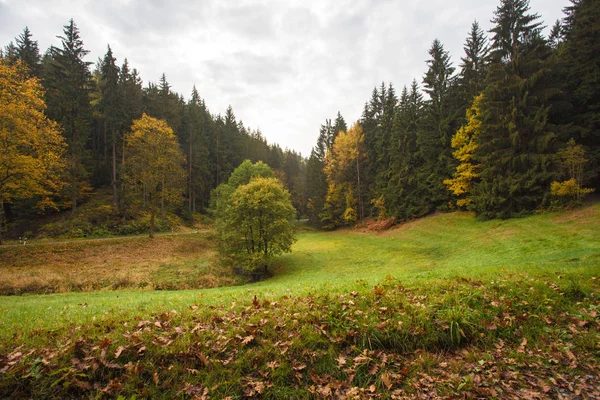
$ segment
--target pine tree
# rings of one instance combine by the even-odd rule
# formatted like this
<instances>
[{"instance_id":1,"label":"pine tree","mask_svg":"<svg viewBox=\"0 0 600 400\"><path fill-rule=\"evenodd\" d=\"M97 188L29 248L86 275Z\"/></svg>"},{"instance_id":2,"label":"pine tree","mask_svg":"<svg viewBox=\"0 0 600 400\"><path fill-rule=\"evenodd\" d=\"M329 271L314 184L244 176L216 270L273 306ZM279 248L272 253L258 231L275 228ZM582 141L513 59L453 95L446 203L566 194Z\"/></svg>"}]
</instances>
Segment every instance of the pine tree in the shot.
<instances>
[{"instance_id":1,"label":"pine tree","mask_svg":"<svg viewBox=\"0 0 600 400\"><path fill-rule=\"evenodd\" d=\"M32 41L32 35L27 26L25 27L22 34L16 38L16 47L15 51L16 59L20 61L26 65L31 75L34 76L39 77L41 72L41 58L37 41Z\"/></svg>"},{"instance_id":2,"label":"pine tree","mask_svg":"<svg viewBox=\"0 0 600 400\"><path fill-rule=\"evenodd\" d=\"M191 213L197 211L197 204L200 200L200 208L204 208L207 204L210 191L210 178L208 130L210 116L205 107L205 105L194 84L190 99L185 108L185 117L183 122L184 130L188 133L183 142L183 147L186 157L188 178L187 195L188 211Z\"/></svg>"},{"instance_id":3,"label":"pine tree","mask_svg":"<svg viewBox=\"0 0 600 400\"><path fill-rule=\"evenodd\" d=\"M477 21L473 21L471 30L464 46L465 55L461 60L462 62L460 66L462 69L460 78L467 94L467 101L470 102L473 98L481 93L487 72L487 62L488 52L487 39L484 32L480 27Z\"/></svg>"},{"instance_id":4,"label":"pine tree","mask_svg":"<svg viewBox=\"0 0 600 400\"><path fill-rule=\"evenodd\" d=\"M486 218L508 218L523 215L541 206L550 189L550 184L555 175L554 155L555 133L548 129L547 119L550 106L548 100L552 94L548 80L550 72L545 62L550 57L550 50L540 33L541 25L536 14L529 14L528 0L502 0L495 13L495 26L491 31L495 34L492 43L492 54L494 61L489 74L483 100L481 104L483 116L479 145L475 153L475 159L481 166L480 181L473 189L473 200L475 212Z\"/></svg>"},{"instance_id":5,"label":"pine tree","mask_svg":"<svg viewBox=\"0 0 600 400\"><path fill-rule=\"evenodd\" d=\"M404 87L394 120L392 132L390 169L391 173L388 185L383 194L384 205L388 215L404 220L422 216L432 211L432 207L427 198L427 194L424 188L420 183L417 171L425 164L418 147L418 135L424 116L424 103L420 88L416 80L413 81L409 90Z\"/></svg>"},{"instance_id":6,"label":"pine tree","mask_svg":"<svg viewBox=\"0 0 600 400\"><path fill-rule=\"evenodd\" d=\"M562 42L564 38L564 29L560 20L556 20L556 21L551 30L548 40L550 47L552 47L555 51L558 47Z\"/></svg>"},{"instance_id":7,"label":"pine tree","mask_svg":"<svg viewBox=\"0 0 600 400\"><path fill-rule=\"evenodd\" d=\"M116 60L109 45L106 54L100 66L101 78L100 85L101 95L100 108L103 115L104 123L103 130L104 128L105 146L110 142L111 152L111 186L113 190L113 202L115 207L119 205L117 186L117 150L121 144L121 138L119 134L119 129L122 123L122 108L119 84L119 69L116 64ZM107 141L107 133L111 137Z\"/></svg>"},{"instance_id":8,"label":"pine tree","mask_svg":"<svg viewBox=\"0 0 600 400\"><path fill-rule=\"evenodd\" d=\"M89 96L91 77L89 67L91 63L83 60L89 51L85 50L80 35L79 30L72 19L64 26L63 35L58 37L62 43L62 48L51 47L50 52L45 58L44 79L47 89L47 116L61 124L68 146L68 187L72 212L76 212L79 198L90 189L87 180L89 173L85 165L87 157L86 145L89 137L89 124L91 116Z\"/></svg>"},{"instance_id":9,"label":"pine tree","mask_svg":"<svg viewBox=\"0 0 600 400\"><path fill-rule=\"evenodd\" d=\"M588 150L591 160L591 167L595 175L591 183L596 189L600 188L600 89L600 51L600 0L572 0L572 5L566 9L563 50L561 60L566 67L565 90L569 95L569 99L573 107L571 117L574 122L574 131L573 136L577 143L584 145Z\"/></svg>"},{"instance_id":10,"label":"pine tree","mask_svg":"<svg viewBox=\"0 0 600 400\"><path fill-rule=\"evenodd\" d=\"M427 61L428 69L423 80L424 91L430 96L425 105L425 113L422 125L418 132L417 144L423 163L417 170L419 186L428 194L423 197L423 201L429 204L428 208L432 211L437 207L446 208L451 198L443 184L444 180L449 178L455 165L451 152L451 138L457 124L457 108L454 101L456 91L455 80L453 76L454 69L451 62L449 53L445 51L440 41L435 39L429 51L431 58Z\"/></svg>"}]
</instances>

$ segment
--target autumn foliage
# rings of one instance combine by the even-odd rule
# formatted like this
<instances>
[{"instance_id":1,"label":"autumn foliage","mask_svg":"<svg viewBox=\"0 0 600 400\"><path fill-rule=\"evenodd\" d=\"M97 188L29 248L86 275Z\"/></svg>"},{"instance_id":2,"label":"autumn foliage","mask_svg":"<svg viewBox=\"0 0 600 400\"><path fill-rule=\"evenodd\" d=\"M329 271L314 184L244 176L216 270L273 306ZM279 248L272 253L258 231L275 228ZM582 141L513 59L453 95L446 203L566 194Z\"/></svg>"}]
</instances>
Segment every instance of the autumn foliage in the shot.
<instances>
[{"instance_id":1,"label":"autumn foliage","mask_svg":"<svg viewBox=\"0 0 600 400\"><path fill-rule=\"evenodd\" d=\"M44 113L46 106L41 85L37 79L29 77L26 71L20 64L10 66L0 58L0 203L38 197L38 207L43 208L53 207L52 195L59 191L63 184L62 175L65 164L63 156L65 151L65 143L56 123L47 118ZM2 208L0 205L0 233L1 229Z\"/></svg>"},{"instance_id":2,"label":"autumn foliage","mask_svg":"<svg viewBox=\"0 0 600 400\"><path fill-rule=\"evenodd\" d=\"M185 177L184 164L184 158L172 129L168 125L165 121L154 118L145 114L139 119L134 121L130 132L126 137L126 164L124 178L131 196L139 206L150 214L150 238L154 235L156 213L164 210L165 203L172 203L179 204L183 197Z\"/></svg>"}]
</instances>

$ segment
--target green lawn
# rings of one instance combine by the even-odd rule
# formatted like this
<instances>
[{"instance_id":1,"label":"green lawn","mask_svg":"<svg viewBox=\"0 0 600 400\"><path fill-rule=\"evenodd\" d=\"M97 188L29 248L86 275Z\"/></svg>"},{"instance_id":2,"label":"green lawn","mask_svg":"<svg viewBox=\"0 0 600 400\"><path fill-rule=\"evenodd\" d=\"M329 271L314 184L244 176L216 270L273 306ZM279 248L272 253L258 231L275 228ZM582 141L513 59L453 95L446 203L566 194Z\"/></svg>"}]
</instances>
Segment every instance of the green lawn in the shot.
<instances>
[{"instance_id":1,"label":"green lawn","mask_svg":"<svg viewBox=\"0 0 600 400\"><path fill-rule=\"evenodd\" d=\"M370 285L377 284L390 275L409 287L427 286L436 281L459 277L490 280L499 275L508 274L583 276L600 276L600 205L596 205L565 214L554 213L503 221L478 221L469 213L443 214L412 222L383 234L376 234L353 231L301 233L292 253L279 258L272 279L250 285L203 290L179 291L113 291L32 296L0 297L0 340L3 348L14 334L28 336L31 331L48 328L55 329L75 323L85 323L122 313L136 315L160 309L178 309L191 304L220 304L253 295L276 297L285 294L303 295L312 292L344 291L359 279Z\"/></svg>"},{"instance_id":2,"label":"green lawn","mask_svg":"<svg viewBox=\"0 0 600 400\"><path fill-rule=\"evenodd\" d=\"M410 382L431 369L457 362L453 374L436 391L450 396L479 387L467 376L455 354L444 351L469 346L472 357L492 358L496 339L507 341L508 360L524 358L522 337L539 346L537 354L528 354L543 368L554 368L543 359L558 360L553 352L571 349L585 353L591 369L578 373L593 377L598 359L598 288L600 273L600 204L577 210L504 221L478 221L469 213L440 214L412 222L378 235L356 230L300 233L292 252L277 259L272 279L248 285L201 290L159 291L130 290L0 297L0 364L30 348L36 351L23 362L24 373L37 366L34 356L43 357L43 349L55 349L60 355L53 367L37 375L39 387L30 384L31 376L14 370L2 387L37 387L39 391L23 392L30 396L63 387L54 395L63 397L77 379L100 380L104 388L113 377L125 386L105 393L131 395L142 382L153 380L152 375L141 374L136 378L108 369L101 374L67 372L59 381L44 378L60 371L86 346L88 355L108 345L113 353L118 343L137 349L145 342L146 353L131 352L127 357L132 363L142 355L147 367L163 365L155 377L166 383L143 395L169 398L191 382L211 389L217 397L239 397L257 390L257 371L273 370L263 391L273 398L311 397L317 392L309 388L315 373L346 380L359 391L374 388L379 392L392 393L392 386L409 397L416 393ZM362 352L390 351L390 357L406 357L414 351L427 351L426 357L419 353L419 366L402 366L401 362L415 363L416 356L370 370L339 371L334 357L361 357ZM197 364L174 360L191 346L204 346L203 354L220 357L213 344L222 342L225 349L232 345L234 357L204 370ZM288 338L294 350L279 359L277 345ZM192 327L226 324L219 331L200 333ZM274 366L292 354L299 358L301 364ZM150 332L144 321L155 321L163 336ZM389 376L399 377L408 370L402 385L388 384ZM347 308L355 305L347 295L357 296L358 314L348 314ZM238 353L246 338L256 345ZM254 379L252 384L239 383L246 374ZM586 333L579 336L568 333L571 327L579 332L584 328ZM165 369L169 366L197 366L190 369ZM173 341L166 350L159 344L166 339ZM537 367L533 361L526 365L533 374ZM494 397L495 391L472 393ZM181 331L164 336L177 325ZM102 389L84 387L82 393ZM565 340L564 346L557 350L556 344ZM217 386L220 378L229 383ZM314 349L312 355L305 354L306 349ZM76 339L85 345L72 344ZM361 325L364 333L355 331Z\"/></svg>"}]
</instances>

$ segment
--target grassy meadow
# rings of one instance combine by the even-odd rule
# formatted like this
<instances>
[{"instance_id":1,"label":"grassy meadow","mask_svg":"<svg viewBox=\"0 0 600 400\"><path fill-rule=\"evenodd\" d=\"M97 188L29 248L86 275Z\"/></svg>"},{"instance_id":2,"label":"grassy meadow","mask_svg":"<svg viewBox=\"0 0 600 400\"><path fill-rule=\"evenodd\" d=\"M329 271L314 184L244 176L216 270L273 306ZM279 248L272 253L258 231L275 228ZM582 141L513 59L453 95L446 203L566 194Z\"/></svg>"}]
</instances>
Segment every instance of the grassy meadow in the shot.
<instances>
[{"instance_id":1,"label":"grassy meadow","mask_svg":"<svg viewBox=\"0 0 600 400\"><path fill-rule=\"evenodd\" d=\"M70 241L54 244L29 245L0 248L0 295L22 294L29 293L35 294L126 289L144 289L155 290L205 288L234 284L238 282L229 269L217 267L215 260L214 243L208 234L199 233L167 236L158 236L153 239L146 237L84 241Z\"/></svg>"},{"instance_id":2,"label":"grassy meadow","mask_svg":"<svg viewBox=\"0 0 600 400\"><path fill-rule=\"evenodd\" d=\"M40 292L45 282L56 282L45 291L68 293L0 297L0 397L19 398L117 397L160 398L415 398L455 397L524 398L592 398L600 396L600 333L598 316L600 279L600 204L576 210L504 221L478 221L469 213L441 214L404 224L382 233L354 230L300 233L292 253L277 259L273 278L253 284L235 286L235 279L215 262L209 238L194 235L107 243L84 243L0 249L1 286L3 293ZM186 287L201 277L195 287L228 286L199 290L150 290Z\"/></svg>"}]
</instances>

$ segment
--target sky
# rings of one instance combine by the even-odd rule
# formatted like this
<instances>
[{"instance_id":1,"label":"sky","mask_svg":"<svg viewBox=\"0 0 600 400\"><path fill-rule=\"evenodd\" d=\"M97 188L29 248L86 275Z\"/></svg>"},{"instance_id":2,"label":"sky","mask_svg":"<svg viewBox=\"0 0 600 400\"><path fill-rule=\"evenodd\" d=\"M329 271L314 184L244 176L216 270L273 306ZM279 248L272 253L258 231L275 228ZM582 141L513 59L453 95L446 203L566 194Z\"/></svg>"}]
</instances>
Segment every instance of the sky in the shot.
<instances>
[{"instance_id":1,"label":"sky","mask_svg":"<svg viewBox=\"0 0 600 400\"><path fill-rule=\"evenodd\" d=\"M164 71L173 90L188 99L194 84L213 114L223 114L229 104L239 120L252 129L259 129L269 142L309 155L316 142L321 124L341 113L349 125L359 119L364 105L375 86L391 82L398 93L415 78L420 84L426 69L427 52L436 37L449 52L455 67L459 66L464 44L472 22L476 19L486 32L500 0L246 0L236 1L214 0L76 0L0 0L0 45L5 46L28 26L43 53L51 44L59 46L63 27L72 17L78 27L86 49L90 52L85 61L95 62L105 54L109 43L119 64L127 57L131 67L138 69L144 82L157 82ZM546 25L551 27L556 19L563 17L562 9L569 4L569 0L530 0L531 11L539 14Z\"/></svg>"}]
</instances>

